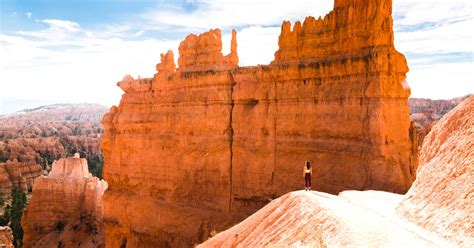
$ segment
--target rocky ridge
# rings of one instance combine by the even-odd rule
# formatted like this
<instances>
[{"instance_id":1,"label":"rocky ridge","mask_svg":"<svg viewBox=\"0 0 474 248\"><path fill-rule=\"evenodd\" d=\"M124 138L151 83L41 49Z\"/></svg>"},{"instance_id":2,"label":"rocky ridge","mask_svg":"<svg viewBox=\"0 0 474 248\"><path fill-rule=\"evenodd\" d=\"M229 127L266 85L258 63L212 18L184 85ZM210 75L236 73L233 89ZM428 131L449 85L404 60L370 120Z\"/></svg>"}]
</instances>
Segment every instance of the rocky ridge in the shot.
<instances>
[{"instance_id":1,"label":"rocky ridge","mask_svg":"<svg viewBox=\"0 0 474 248\"><path fill-rule=\"evenodd\" d=\"M257 247L399 247L455 247L454 245L439 237L415 225L405 221L395 214L395 208L402 199L402 195L378 191L343 191L338 196L314 191L308 192L302 191L295 191L274 200L266 206L240 223L198 246L198 248Z\"/></svg>"},{"instance_id":2,"label":"rocky ridge","mask_svg":"<svg viewBox=\"0 0 474 248\"><path fill-rule=\"evenodd\" d=\"M474 193L474 96L470 96L436 123L426 138L420 153L420 166L417 179L398 208L398 212L409 220L454 242L461 247L474 247L474 241Z\"/></svg>"}]
</instances>

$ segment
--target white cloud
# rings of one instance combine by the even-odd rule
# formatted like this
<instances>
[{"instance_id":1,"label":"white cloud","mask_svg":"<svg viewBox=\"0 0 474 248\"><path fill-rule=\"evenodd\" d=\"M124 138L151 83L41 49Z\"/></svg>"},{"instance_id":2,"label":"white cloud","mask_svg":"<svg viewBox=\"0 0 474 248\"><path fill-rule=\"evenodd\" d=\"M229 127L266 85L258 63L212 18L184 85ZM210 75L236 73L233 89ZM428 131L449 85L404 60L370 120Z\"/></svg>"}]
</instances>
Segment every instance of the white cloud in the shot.
<instances>
[{"instance_id":1,"label":"white cloud","mask_svg":"<svg viewBox=\"0 0 474 248\"><path fill-rule=\"evenodd\" d=\"M136 36L142 36L140 35L144 34L144 30L141 30L137 32L132 36L138 37Z\"/></svg>"},{"instance_id":2,"label":"white cloud","mask_svg":"<svg viewBox=\"0 0 474 248\"><path fill-rule=\"evenodd\" d=\"M278 37L280 33L281 27L269 27L265 28L263 27L255 26L251 27L245 28L239 31L237 35L238 46L239 64L242 66L248 66L260 64L269 64L274 58L274 54L278 48ZM229 42L229 51L230 49L230 34L227 35Z\"/></svg>"},{"instance_id":3,"label":"white cloud","mask_svg":"<svg viewBox=\"0 0 474 248\"><path fill-rule=\"evenodd\" d=\"M435 0L395 0L393 9L395 18L394 22L395 34L395 45L400 52L407 54L410 71L407 76L412 90L412 97L419 97L443 99L474 93L474 74L472 70L474 49L474 44L472 28L474 24L472 8L472 0L457 0L453 1Z\"/></svg>"},{"instance_id":4,"label":"white cloud","mask_svg":"<svg viewBox=\"0 0 474 248\"><path fill-rule=\"evenodd\" d=\"M412 97L422 98L443 99L448 99L474 93L474 74L472 70L472 62L465 62L461 63L453 63L449 64L445 63L413 67L408 75L407 79L412 91Z\"/></svg>"},{"instance_id":5,"label":"white cloud","mask_svg":"<svg viewBox=\"0 0 474 248\"><path fill-rule=\"evenodd\" d=\"M472 18L472 0L452 0L448 1L444 0L394 0L393 3L394 16L398 17L395 22L396 25L414 25L422 23L442 23L448 20L460 20L468 18Z\"/></svg>"},{"instance_id":6,"label":"white cloud","mask_svg":"<svg viewBox=\"0 0 474 248\"><path fill-rule=\"evenodd\" d=\"M155 27L159 28L176 27L174 26L185 27L188 31L205 30L212 28L221 28L226 29L234 27L279 25L284 20L300 20L309 15L316 16L323 16L333 8L333 0L295 0L291 2L279 0L196 0L197 9L191 12L185 10L180 8L171 8L167 9L159 8L145 13L141 16L148 21L150 18Z\"/></svg>"},{"instance_id":7,"label":"white cloud","mask_svg":"<svg viewBox=\"0 0 474 248\"><path fill-rule=\"evenodd\" d=\"M118 104L122 91L114 84L121 80L126 73L136 76L149 77L155 73L155 66L159 61L159 54L178 45L178 41L170 41L154 39L146 39L138 41L128 41L120 38L106 37L99 37L93 33L81 29L79 23L63 20L41 20L49 26L42 30L31 32L18 32L19 35L8 35L0 34L0 51L2 55L0 59L0 77L1 85L0 98L19 99L43 99L54 100L58 102L96 102L109 105Z\"/></svg>"},{"instance_id":8,"label":"white cloud","mask_svg":"<svg viewBox=\"0 0 474 248\"><path fill-rule=\"evenodd\" d=\"M81 32L80 25L75 22L66 20L50 19L46 19L44 20L40 20L40 22L45 24L49 27L38 31L17 31L16 33L20 35L50 40L74 40L76 34Z\"/></svg>"},{"instance_id":9,"label":"white cloud","mask_svg":"<svg viewBox=\"0 0 474 248\"><path fill-rule=\"evenodd\" d=\"M30 12L26 12L25 14L29 20L30 18L31 20L32 13Z\"/></svg>"},{"instance_id":10,"label":"white cloud","mask_svg":"<svg viewBox=\"0 0 474 248\"><path fill-rule=\"evenodd\" d=\"M404 32L396 33L396 45L402 52L425 53L441 53L464 52L473 52L473 34L471 30L474 25L473 18L470 19L441 26L430 29L411 32Z\"/></svg>"}]
</instances>

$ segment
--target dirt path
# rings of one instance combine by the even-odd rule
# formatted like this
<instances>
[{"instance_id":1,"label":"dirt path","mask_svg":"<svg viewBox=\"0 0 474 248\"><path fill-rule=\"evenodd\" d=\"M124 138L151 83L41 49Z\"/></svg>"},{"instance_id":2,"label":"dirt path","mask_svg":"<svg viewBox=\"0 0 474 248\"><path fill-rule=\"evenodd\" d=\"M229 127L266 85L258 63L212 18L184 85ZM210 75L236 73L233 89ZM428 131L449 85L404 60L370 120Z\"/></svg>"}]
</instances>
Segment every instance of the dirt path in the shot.
<instances>
[{"instance_id":1,"label":"dirt path","mask_svg":"<svg viewBox=\"0 0 474 248\"><path fill-rule=\"evenodd\" d=\"M314 191L310 192L296 191L276 199L256 213L232 228L219 234L214 238L204 243L198 247L455 247L438 236L402 219L395 214L395 208L403 196L384 192L368 191L364 192L350 191L344 192L339 196Z\"/></svg>"}]
</instances>

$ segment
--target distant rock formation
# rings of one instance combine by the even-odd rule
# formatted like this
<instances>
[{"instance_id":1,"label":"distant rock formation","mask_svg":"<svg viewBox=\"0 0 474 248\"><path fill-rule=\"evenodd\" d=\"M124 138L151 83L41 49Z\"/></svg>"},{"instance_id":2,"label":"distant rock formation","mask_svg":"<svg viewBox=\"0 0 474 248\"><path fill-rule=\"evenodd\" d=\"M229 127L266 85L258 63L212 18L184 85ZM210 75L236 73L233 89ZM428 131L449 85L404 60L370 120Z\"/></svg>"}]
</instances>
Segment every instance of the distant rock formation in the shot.
<instances>
[{"instance_id":1,"label":"distant rock formation","mask_svg":"<svg viewBox=\"0 0 474 248\"><path fill-rule=\"evenodd\" d=\"M322 19L308 17L303 23L297 22L291 31L291 23L283 22L276 59L268 66L238 67L236 32L232 33L231 54L224 56L221 51L221 32L216 29L200 35L189 35L179 46L178 69L173 62L173 54L169 52L161 56L161 63L156 66L158 73L151 79L135 79L128 77L118 84L125 92L118 107L112 107L102 121L105 131L100 143L105 157L104 176L111 188L104 197L106 246L151 247L176 247L189 246L204 240L212 229L221 230L253 213L272 199L302 187L301 168L306 159L314 163L316 190L335 193L348 189L374 189L405 193L414 179L417 166L417 143L411 132L407 100L411 92L404 78L408 68L404 56L395 50L393 41L391 0L335 0L335 9Z\"/></svg>"},{"instance_id":2,"label":"distant rock formation","mask_svg":"<svg viewBox=\"0 0 474 248\"><path fill-rule=\"evenodd\" d=\"M100 123L101 119L106 112L108 108L100 105L83 103L85 104L57 104L44 106L33 109L29 109L6 115L0 116L0 163L8 161L12 161L16 160L21 163L33 164L38 164L45 170L50 170L53 161L73 155L76 152L81 152L83 157L88 160L91 172L95 175L101 175L102 157L99 147L99 138L103 130Z\"/></svg>"},{"instance_id":3,"label":"distant rock formation","mask_svg":"<svg viewBox=\"0 0 474 248\"><path fill-rule=\"evenodd\" d=\"M474 124L474 96L471 96L437 122L426 138L420 154L420 166L416 180L399 207L398 212L409 220L454 242L463 247L474 247Z\"/></svg>"},{"instance_id":4,"label":"distant rock formation","mask_svg":"<svg viewBox=\"0 0 474 248\"><path fill-rule=\"evenodd\" d=\"M5 163L0 163L0 192L3 192L5 194L10 194L13 187L17 187L24 192L31 191L32 186L35 178L36 178L43 174L43 171L40 165L33 163L20 163L16 161L8 161Z\"/></svg>"},{"instance_id":5,"label":"distant rock formation","mask_svg":"<svg viewBox=\"0 0 474 248\"><path fill-rule=\"evenodd\" d=\"M446 100L435 100L419 98L409 98L410 113L410 117L413 122L415 122L419 135L419 144L420 147L424 139L431 129L433 123L440 119L444 115L450 111L460 103L469 97L469 95L465 96Z\"/></svg>"},{"instance_id":6,"label":"distant rock formation","mask_svg":"<svg viewBox=\"0 0 474 248\"><path fill-rule=\"evenodd\" d=\"M48 177L42 176L36 179L33 187L33 191L31 199L22 219L22 226L24 230L24 247L100 247L103 243L102 217L103 217L102 197L104 192L107 188L107 182L91 176L88 170L87 161L78 157L78 156L59 160L53 163L52 170Z\"/></svg>"},{"instance_id":7,"label":"distant rock formation","mask_svg":"<svg viewBox=\"0 0 474 248\"><path fill-rule=\"evenodd\" d=\"M8 227L6 227L0 226L0 248L14 248L13 241L13 234L10 228Z\"/></svg>"}]
</instances>

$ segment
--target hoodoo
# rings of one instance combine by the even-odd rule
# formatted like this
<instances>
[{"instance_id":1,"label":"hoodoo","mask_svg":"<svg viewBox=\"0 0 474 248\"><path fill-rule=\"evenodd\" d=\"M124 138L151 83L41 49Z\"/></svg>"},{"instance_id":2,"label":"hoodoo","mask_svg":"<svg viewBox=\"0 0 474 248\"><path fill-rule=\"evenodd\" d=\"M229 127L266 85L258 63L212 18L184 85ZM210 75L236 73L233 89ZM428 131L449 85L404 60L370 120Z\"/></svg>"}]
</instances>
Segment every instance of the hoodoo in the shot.
<instances>
[{"instance_id":1,"label":"hoodoo","mask_svg":"<svg viewBox=\"0 0 474 248\"><path fill-rule=\"evenodd\" d=\"M22 219L22 226L24 230L24 236L23 243L24 247L100 247L103 243L102 220L103 211L102 198L104 192L107 188L107 182L94 177L89 173L86 159L82 159L78 157L70 157L72 158L61 159L53 163L51 172L48 177L42 176L36 179L33 186L33 191L31 199Z\"/></svg>"},{"instance_id":2,"label":"hoodoo","mask_svg":"<svg viewBox=\"0 0 474 248\"><path fill-rule=\"evenodd\" d=\"M410 91L405 80L408 69L405 57L395 50L393 41L391 0L336 0L333 11L323 18L308 17L303 23L283 23L275 60L268 66L238 67L237 36L233 31L230 55L222 55L221 31L216 29L200 35L189 35L179 46L178 69L175 64L172 51L162 55L157 74L151 79L134 79L128 76L118 84L125 92L118 107L113 107L102 121L105 131L100 144L104 154L104 178L109 182L109 189L104 196L105 243L107 247L175 247L190 246L207 238L211 230L221 230L241 220L266 204L271 199L302 187L301 168L305 160L310 160L314 166L315 190L337 193L347 189L371 189L405 193L415 178L418 160L414 135L411 131L407 101Z\"/></svg>"}]
</instances>

